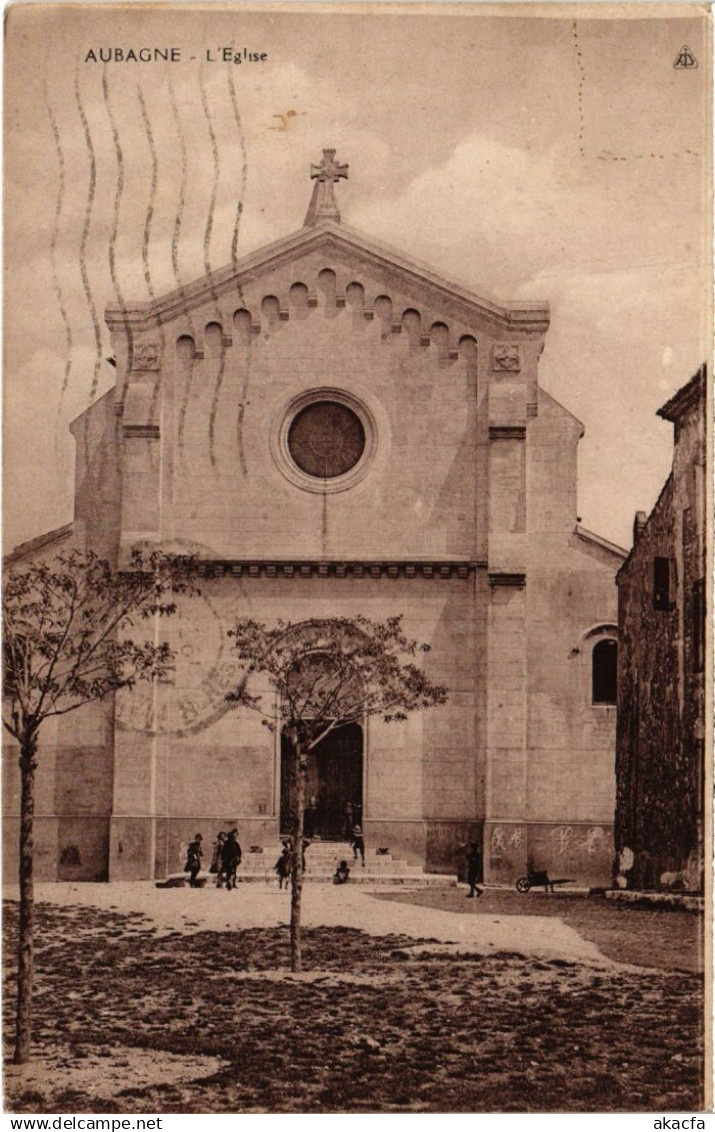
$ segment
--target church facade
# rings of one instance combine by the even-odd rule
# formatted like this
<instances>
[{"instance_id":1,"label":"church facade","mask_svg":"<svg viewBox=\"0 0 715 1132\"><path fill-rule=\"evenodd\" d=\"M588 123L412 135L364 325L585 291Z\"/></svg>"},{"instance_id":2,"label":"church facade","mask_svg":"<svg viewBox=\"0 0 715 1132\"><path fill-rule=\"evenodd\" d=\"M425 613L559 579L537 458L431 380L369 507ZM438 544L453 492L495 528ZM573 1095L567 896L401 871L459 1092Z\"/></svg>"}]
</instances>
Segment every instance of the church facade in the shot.
<instances>
[{"instance_id":1,"label":"church facade","mask_svg":"<svg viewBox=\"0 0 715 1132\"><path fill-rule=\"evenodd\" d=\"M71 544L93 548L121 567L137 543L191 552L202 562L201 597L181 600L177 614L160 627L177 653L173 679L64 718L42 735L36 825L39 876L64 879L148 879L181 869L181 848L193 835L238 825L244 846L276 844L286 807L282 744L249 711L229 709L224 698L239 676L227 632L238 618L303 623L331 615L402 616L405 634L431 646L423 661L430 677L448 688L448 703L399 724L372 719L337 734L312 762L310 789L320 801L318 834L337 836L346 800L361 803L366 840L434 871L457 871L466 839L482 840L486 882L509 882L533 868L589 884L608 883L613 856L616 624L615 576L624 552L578 525L576 504L577 448L584 427L538 385L538 363L550 321L547 305L499 303L443 279L429 268L341 224L334 183L348 171L324 150L304 228L224 269L150 303L106 309L116 360L117 385L72 424L77 444L75 520L67 528L20 548L10 557L15 564ZM14 752L5 760L6 864L14 869L18 791Z\"/></svg>"}]
</instances>

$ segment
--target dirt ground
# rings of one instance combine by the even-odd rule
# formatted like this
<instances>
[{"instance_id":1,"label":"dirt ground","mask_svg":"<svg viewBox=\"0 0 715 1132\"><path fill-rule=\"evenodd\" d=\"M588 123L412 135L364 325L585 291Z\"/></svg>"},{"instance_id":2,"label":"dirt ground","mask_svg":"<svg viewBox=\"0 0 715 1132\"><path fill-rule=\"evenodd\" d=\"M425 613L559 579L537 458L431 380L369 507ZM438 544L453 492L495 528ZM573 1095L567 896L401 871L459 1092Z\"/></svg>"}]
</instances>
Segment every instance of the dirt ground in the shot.
<instances>
[{"instance_id":1,"label":"dirt ground","mask_svg":"<svg viewBox=\"0 0 715 1132\"><path fill-rule=\"evenodd\" d=\"M482 898L468 899L463 887L390 894L389 900L456 913L556 917L576 930L584 938L596 944L602 954L615 961L649 968L698 972L703 971L703 919L699 915L656 906L645 909L636 908L601 897L578 897L534 891L523 895L513 890L485 889Z\"/></svg>"},{"instance_id":2,"label":"dirt ground","mask_svg":"<svg viewBox=\"0 0 715 1132\"><path fill-rule=\"evenodd\" d=\"M331 926L305 929L305 976L289 975L288 934L286 927L177 931L158 928L140 914L47 903L39 904L34 1069L29 1075L11 1067L6 1072L6 1109L17 1112L508 1112L698 1111L702 1106L702 979L696 972L670 967L671 940L689 934L697 917L658 911L656 920L642 921L634 910L586 909L587 901L540 902L538 915L581 916L583 931L598 932L612 952L631 953L631 924L652 958L658 948L661 960L651 972L617 964L519 955L517 932L513 950L455 957L446 943ZM459 913L489 915L489 897L467 902L463 891L401 894L407 902L452 901ZM7 958L14 955L18 905L9 903L4 918ZM5 1038L11 1041L15 971L6 971Z\"/></svg>"}]
</instances>

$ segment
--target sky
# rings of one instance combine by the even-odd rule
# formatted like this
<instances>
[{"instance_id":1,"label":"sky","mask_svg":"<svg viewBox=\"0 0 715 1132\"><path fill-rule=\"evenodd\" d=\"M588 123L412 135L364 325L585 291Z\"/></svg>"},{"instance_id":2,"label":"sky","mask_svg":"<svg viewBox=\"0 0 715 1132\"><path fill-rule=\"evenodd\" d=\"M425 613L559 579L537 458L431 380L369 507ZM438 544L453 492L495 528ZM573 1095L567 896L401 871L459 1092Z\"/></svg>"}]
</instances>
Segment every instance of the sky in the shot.
<instances>
[{"instance_id":1,"label":"sky","mask_svg":"<svg viewBox=\"0 0 715 1132\"><path fill-rule=\"evenodd\" d=\"M5 75L5 216L4 551L72 519L74 448L68 423L114 383L110 341L103 315L107 303L145 301L205 273L301 227L311 193L309 166L330 146L350 172L337 188L343 221L489 297L548 300L552 319L539 369L540 384L585 424L579 452L579 515L584 526L629 548L634 512L651 508L670 469L673 428L654 413L695 371L711 350L707 18L703 7L623 7L620 19L606 5L543 9L456 7L289 10L186 6L157 8L15 6L8 9ZM178 46L178 63L91 62L90 50ZM213 61L222 45L268 55L260 64ZM685 44L699 64L687 71L672 65Z\"/></svg>"}]
</instances>

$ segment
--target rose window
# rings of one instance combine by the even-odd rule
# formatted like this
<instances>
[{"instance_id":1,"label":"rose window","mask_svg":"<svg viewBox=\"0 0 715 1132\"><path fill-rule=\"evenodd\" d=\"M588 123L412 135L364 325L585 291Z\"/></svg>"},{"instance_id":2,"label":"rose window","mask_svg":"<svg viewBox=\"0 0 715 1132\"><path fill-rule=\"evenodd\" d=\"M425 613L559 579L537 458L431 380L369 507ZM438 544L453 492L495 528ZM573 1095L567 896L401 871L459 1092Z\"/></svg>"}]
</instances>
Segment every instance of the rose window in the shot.
<instances>
[{"instance_id":1,"label":"rose window","mask_svg":"<svg viewBox=\"0 0 715 1132\"><path fill-rule=\"evenodd\" d=\"M290 424L287 440L290 454L297 467L309 476L326 480L344 475L357 465L363 454L366 442L365 431L360 417L348 405L335 401L321 400L310 403L298 412Z\"/></svg>"}]
</instances>

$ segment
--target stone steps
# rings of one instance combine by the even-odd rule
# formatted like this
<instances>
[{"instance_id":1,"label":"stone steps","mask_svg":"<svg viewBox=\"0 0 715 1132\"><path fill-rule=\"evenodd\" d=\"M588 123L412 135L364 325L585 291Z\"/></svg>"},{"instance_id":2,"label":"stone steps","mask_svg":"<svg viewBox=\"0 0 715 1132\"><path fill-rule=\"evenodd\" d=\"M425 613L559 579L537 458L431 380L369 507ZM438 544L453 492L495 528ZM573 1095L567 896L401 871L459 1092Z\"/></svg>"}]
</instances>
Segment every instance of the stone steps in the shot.
<instances>
[{"instance_id":1,"label":"stone steps","mask_svg":"<svg viewBox=\"0 0 715 1132\"><path fill-rule=\"evenodd\" d=\"M335 870L340 860L346 860L350 868L349 884L388 886L408 886L421 887L455 886L458 878L454 875L426 873L421 866L408 864L406 860L396 859L390 854L379 854L375 848L365 850L365 866L353 859L351 845L338 842L313 842L306 850L305 883L331 884ZM237 883L269 883L277 886L278 880L274 867L280 855L281 845L265 847L262 853L245 853L237 873ZM158 885L162 887L172 887L189 883L185 873L174 873ZM215 884L215 877L204 869L198 878L204 887Z\"/></svg>"},{"instance_id":2,"label":"stone steps","mask_svg":"<svg viewBox=\"0 0 715 1132\"><path fill-rule=\"evenodd\" d=\"M368 873L366 869L356 873L351 871L348 885L385 886L406 886L419 888L457 886L457 877L453 875L421 873L417 875L388 874L382 876ZM275 873L271 875L242 874L240 870L237 876L237 884L269 884L277 889L278 879ZM157 882L156 887L175 887L188 886L187 874L173 874L164 881ZM332 884L333 872L305 874L304 881L308 884ZM202 873L198 879L202 887L212 887L216 879L210 874Z\"/></svg>"}]
</instances>

